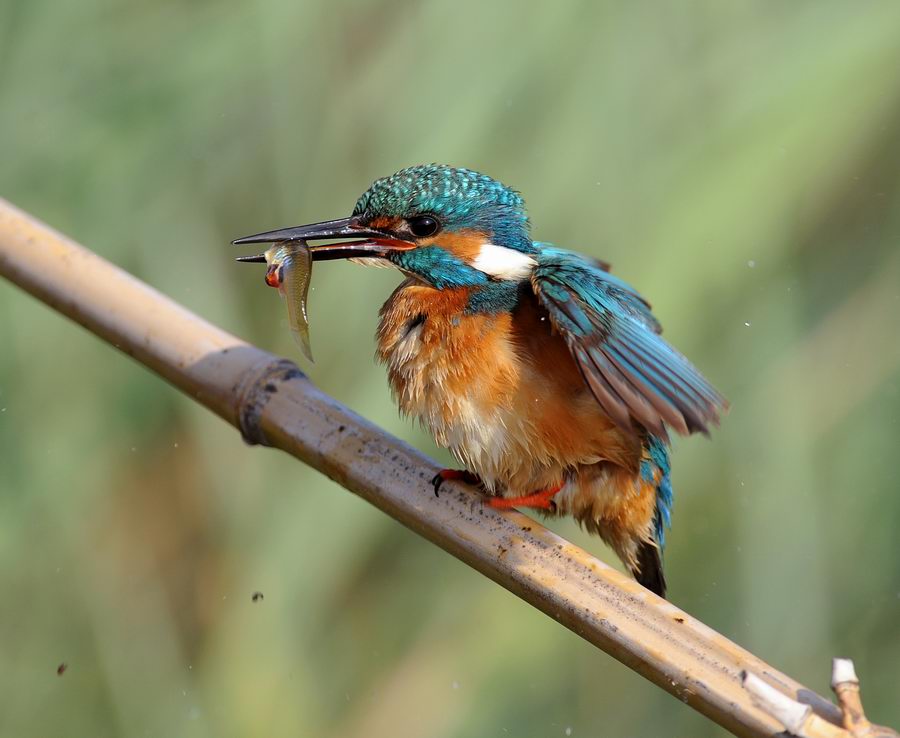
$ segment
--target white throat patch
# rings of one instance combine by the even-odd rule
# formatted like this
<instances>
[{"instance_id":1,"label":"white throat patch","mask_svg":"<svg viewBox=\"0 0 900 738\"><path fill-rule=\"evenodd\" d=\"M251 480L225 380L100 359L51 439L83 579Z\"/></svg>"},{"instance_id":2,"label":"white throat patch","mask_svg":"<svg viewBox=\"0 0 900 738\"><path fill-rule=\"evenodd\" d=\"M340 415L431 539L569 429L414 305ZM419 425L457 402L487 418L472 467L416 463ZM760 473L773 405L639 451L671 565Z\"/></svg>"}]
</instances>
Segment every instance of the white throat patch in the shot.
<instances>
[{"instance_id":1,"label":"white throat patch","mask_svg":"<svg viewBox=\"0 0 900 738\"><path fill-rule=\"evenodd\" d=\"M529 255L517 250L489 243L481 244L480 250L472 265L476 269L485 273L497 279L508 280L522 280L530 275L536 263L534 259Z\"/></svg>"}]
</instances>

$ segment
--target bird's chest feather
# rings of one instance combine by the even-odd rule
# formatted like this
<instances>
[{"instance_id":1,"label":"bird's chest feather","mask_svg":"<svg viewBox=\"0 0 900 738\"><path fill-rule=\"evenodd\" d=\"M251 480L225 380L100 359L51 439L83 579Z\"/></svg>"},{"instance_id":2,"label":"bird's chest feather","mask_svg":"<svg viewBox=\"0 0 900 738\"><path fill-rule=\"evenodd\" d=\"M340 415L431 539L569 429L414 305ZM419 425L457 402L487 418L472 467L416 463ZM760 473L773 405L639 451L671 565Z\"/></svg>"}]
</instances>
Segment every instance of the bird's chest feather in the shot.
<instances>
[{"instance_id":1,"label":"bird's chest feather","mask_svg":"<svg viewBox=\"0 0 900 738\"><path fill-rule=\"evenodd\" d=\"M378 338L378 357L387 367L390 384L402 412L419 419L432 434L438 444L447 448L467 466L492 478L499 474L509 449L516 445L516 420L511 413L511 400L520 381L521 365L509 337L511 317L508 313L472 314L466 310L469 294L467 289L437 290L407 281L397 289L382 309Z\"/></svg>"},{"instance_id":2,"label":"bird's chest feather","mask_svg":"<svg viewBox=\"0 0 900 738\"><path fill-rule=\"evenodd\" d=\"M402 412L419 419L432 434L438 444L449 449L466 467L479 474L489 486L527 489L553 483L567 468L611 457L597 450L607 446L612 458L634 452L622 447L609 420L597 408L562 342L550 334L549 326L530 306L513 312L475 313L468 312L469 290L436 290L410 280L399 286L382 309L378 337L378 358L387 366L390 384Z\"/></svg>"}]
</instances>

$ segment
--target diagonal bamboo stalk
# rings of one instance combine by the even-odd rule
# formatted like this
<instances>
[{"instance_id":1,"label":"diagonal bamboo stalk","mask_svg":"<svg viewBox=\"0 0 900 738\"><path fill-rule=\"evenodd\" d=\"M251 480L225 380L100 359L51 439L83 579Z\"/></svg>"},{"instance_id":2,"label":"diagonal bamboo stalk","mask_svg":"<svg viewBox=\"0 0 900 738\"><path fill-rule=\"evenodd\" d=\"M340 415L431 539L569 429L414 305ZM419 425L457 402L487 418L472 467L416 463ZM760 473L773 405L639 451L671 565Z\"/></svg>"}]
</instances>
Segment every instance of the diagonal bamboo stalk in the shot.
<instances>
[{"instance_id":1,"label":"diagonal bamboo stalk","mask_svg":"<svg viewBox=\"0 0 900 738\"><path fill-rule=\"evenodd\" d=\"M248 344L196 316L133 277L0 199L0 274L120 349L241 430L248 442L278 447L312 466L485 575L738 736L773 736L783 731L780 723L756 705L742 685L741 673L752 672L781 693L810 707L823 720L840 727L842 713L832 704L638 584L522 514L485 508L478 494L463 486L448 486L439 499L432 494L428 481L438 470L434 462L318 391L294 364Z\"/></svg>"}]
</instances>

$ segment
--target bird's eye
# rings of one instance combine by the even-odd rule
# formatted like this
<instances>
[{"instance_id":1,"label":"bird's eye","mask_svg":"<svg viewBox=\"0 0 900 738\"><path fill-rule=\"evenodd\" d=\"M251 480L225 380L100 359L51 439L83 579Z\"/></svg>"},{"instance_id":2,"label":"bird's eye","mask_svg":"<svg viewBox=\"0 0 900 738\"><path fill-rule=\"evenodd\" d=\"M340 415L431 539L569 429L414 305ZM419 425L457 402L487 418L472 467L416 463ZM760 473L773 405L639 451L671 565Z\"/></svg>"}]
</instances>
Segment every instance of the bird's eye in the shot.
<instances>
[{"instance_id":1,"label":"bird's eye","mask_svg":"<svg viewBox=\"0 0 900 738\"><path fill-rule=\"evenodd\" d=\"M440 230L441 226L440 222L432 216L426 215L412 217L407 220L410 230L415 237L422 238L434 235Z\"/></svg>"}]
</instances>

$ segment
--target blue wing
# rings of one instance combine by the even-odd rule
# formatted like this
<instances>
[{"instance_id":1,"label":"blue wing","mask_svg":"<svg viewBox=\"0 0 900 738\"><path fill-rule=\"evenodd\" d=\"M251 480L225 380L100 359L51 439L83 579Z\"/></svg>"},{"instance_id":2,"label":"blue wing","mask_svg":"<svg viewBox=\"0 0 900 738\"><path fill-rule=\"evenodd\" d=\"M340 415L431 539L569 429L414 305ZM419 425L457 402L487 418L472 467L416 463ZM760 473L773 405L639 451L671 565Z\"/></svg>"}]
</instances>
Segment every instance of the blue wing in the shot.
<instances>
[{"instance_id":1,"label":"blue wing","mask_svg":"<svg viewBox=\"0 0 900 738\"><path fill-rule=\"evenodd\" d=\"M633 288L604 270L600 264L579 254L543 245L532 278L532 287L539 301L548 312L553 326L565 339L589 387L599 404L620 427L633 430L636 424L663 438L667 438L666 425L684 435L699 431L707 434L709 423L718 423L720 413L727 408L727 402L690 362L660 337L661 327L652 314L649 305Z\"/></svg>"}]
</instances>

